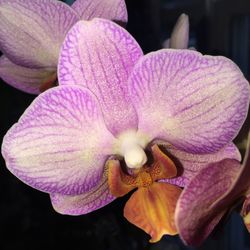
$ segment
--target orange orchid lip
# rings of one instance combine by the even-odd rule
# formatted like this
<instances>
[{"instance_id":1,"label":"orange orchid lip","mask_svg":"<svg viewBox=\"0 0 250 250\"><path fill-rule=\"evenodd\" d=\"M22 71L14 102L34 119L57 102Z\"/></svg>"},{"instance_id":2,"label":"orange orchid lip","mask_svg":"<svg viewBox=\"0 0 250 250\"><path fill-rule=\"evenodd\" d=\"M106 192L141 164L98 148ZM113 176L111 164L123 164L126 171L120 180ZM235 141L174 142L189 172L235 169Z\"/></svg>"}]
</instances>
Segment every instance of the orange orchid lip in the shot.
<instances>
[{"instance_id":1,"label":"orange orchid lip","mask_svg":"<svg viewBox=\"0 0 250 250\"><path fill-rule=\"evenodd\" d=\"M177 171L176 167L171 159L167 155L163 153L157 145L153 145L151 149L154 161L150 166L146 165L136 171L134 176L124 173L118 160L108 160L107 165L109 170L108 177L109 188L112 194L116 197L120 197L137 188L137 189L131 196L124 208L124 215L126 219L149 234L151 238L150 242L158 242L164 234L175 235L177 232L174 221L174 214L177 201L181 193L182 189L174 185L156 182L159 181L157 180L176 177Z\"/></svg>"}]
</instances>

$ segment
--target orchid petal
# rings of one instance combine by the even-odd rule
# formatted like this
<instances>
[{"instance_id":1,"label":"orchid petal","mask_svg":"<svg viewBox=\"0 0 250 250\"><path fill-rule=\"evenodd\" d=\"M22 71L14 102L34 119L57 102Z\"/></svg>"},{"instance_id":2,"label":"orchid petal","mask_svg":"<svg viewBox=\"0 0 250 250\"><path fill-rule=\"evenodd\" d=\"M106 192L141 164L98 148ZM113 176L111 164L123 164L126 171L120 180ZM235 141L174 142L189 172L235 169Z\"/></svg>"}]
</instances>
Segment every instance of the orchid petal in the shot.
<instances>
[{"instance_id":1,"label":"orchid petal","mask_svg":"<svg viewBox=\"0 0 250 250\"><path fill-rule=\"evenodd\" d=\"M226 146L217 152L212 154L194 154L188 153L173 147L169 145L164 145L165 149L171 156L175 164L178 168L178 172L179 177L173 179L169 179L161 180L161 182L165 182L177 185L183 187L185 187L190 181L198 172L207 167L208 164L217 162L221 161L225 159L233 159L241 162L241 156L239 151L237 147L232 143L231 143Z\"/></svg>"},{"instance_id":2,"label":"orchid petal","mask_svg":"<svg viewBox=\"0 0 250 250\"><path fill-rule=\"evenodd\" d=\"M90 89L97 97L101 106L106 124L109 129L114 135L127 129L137 128L137 116L133 107L129 99L126 84L128 78L134 65L142 54L140 47L127 31L116 24L110 21L102 19L95 19L92 21L80 21L72 28L68 34L62 47L59 63L58 72L59 85L76 84L84 86Z\"/></svg>"},{"instance_id":3,"label":"orchid petal","mask_svg":"<svg viewBox=\"0 0 250 250\"><path fill-rule=\"evenodd\" d=\"M50 196L52 204L54 208L58 213L70 215L80 215L89 213L102 207L112 202L115 198L110 192L107 179L107 169L105 169L102 178L98 184L92 189L88 192L78 195L72 196L56 194L51 194Z\"/></svg>"},{"instance_id":4,"label":"orchid petal","mask_svg":"<svg viewBox=\"0 0 250 250\"><path fill-rule=\"evenodd\" d=\"M234 200L235 196L229 196L228 192L233 185L240 171L240 162L230 159L226 159L220 162L214 163L207 166L207 168L201 170L191 181L188 186L186 186L179 199L175 214L176 225L181 238L187 245L198 246L206 239L230 206ZM227 196L222 207L218 202L219 202L226 192Z\"/></svg>"},{"instance_id":5,"label":"orchid petal","mask_svg":"<svg viewBox=\"0 0 250 250\"><path fill-rule=\"evenodd\" d=\"M97 100L89 90L75 86L63 86L50 89L39 96L26 111L20 119L8 132L4 138L2 148L2 153L6 161L7 168L16 176L29 185L44 192L65 194L70 195L75 195L87 192L97 185L103 173L103 168L107 158L112 152L112 143L115 139L106 128L102 116Z\"/></svg>"},{"instance_id":6,"label":"orchid petal","mask_svg":"<svg viewBox=\"0 0 250 250\"><path fill-rule=\"evenodd\" d=\"M111 0L107 1L101 0L76 0L72 5L71 7L76 11L83 20L90 20L97 17L125 23L127 22L128 16L125 1L123 0Z\"/></svg>"},{"instance_id":7,"label":"orchid petal","mask_svg":"<svg viewBox=\"0 0 250 250\"><path fill-rule=\"evenodd\" d=\"M178 19L172 32L169 44L169 47L175 49L186 49L188 48L189 36L189 18L186 14L182 14Z\"/></svg>"},{"instance_id":8,"label":"orchid petal","mask_svg":"<svg viewBox=\"0 0 250 250\"><path fill-rule=\"evenodd\" d=\"M2 78L5 82L14 87L27 93L34 94L39 94L40 92L39 87L40 89L41 84L45 82L56 73L56 69L44 69L46 68L38 69L33 69L25 67L20 66L13 63L8 59L4 56L0 56L0 78Z\"/></svg>"},{"instance_id":9,"label":"orchid petal","mask_svg":"<svg viewBox=\"0 0 250 250\"><path fill-rule=\"evenodd\" d=\"M175 215L177 226L181 237L188 245L199 245L208 236L224 214L240 199L247 193L250 185L250 177L249 158L247 153L242 166L240 166L240 162L230 159L226 159L222 161L208 165L207 168L201 170L197 176L192 180L184 190L177 204L177 209ZM247 152L249 152L250 144L250 140L248 140ZM244 207L243 209L243 217L244 215Z\"/></svg>"},{"instance_id":10,"label":"orchid petal","mask_svg":"<svg viewBox=\"0 0 250 250\"><path fill-rule=\"evenodd\" d=\"M79 20L76 12L66 4L56 0L31 0L0 0L0 47L2 52L12 61L22 66L31 67L56 67L59 53L60 46L63 41L66 34L73 24Z\"/></svg>"},{"instance_id":11,"label":"orchid petal","mask_svg":"<svg viewBox=\"0 0 250 250\"><path fill-rule=\"evenodd\" d=\"M129 80L129 84L131 100L137 111L139 122L138 129L152 138L157 138L167 141L178 148L191 153L212 153L217 151L226 145L236 136L246 117L249 103L249 84L246 80L241 72L235 64L227 58L222 57L202 56L199 52L188 50L173 50L169 49L151 53L143 57L136 65Z\"/></svg>"}]
</instances>

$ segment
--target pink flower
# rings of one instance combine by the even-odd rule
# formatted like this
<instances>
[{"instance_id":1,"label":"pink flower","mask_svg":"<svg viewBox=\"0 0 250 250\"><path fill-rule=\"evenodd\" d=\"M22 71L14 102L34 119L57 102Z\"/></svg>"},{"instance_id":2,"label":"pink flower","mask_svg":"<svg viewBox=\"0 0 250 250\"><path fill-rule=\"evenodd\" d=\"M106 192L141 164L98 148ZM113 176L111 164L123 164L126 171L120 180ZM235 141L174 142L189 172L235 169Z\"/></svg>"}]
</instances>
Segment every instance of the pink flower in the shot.
<instances>
[{"instance_id":1,"label":"pink flower","mask_svg":"<svg viewBox=\"0 0 250 250\"><path fill-rule=\"evenodd\" d=\"M0 57L0 78L12 86L25 92L33 94L38 94L47 89L57 84L57 68L59 52L60 48L65 37L70 28L80 19L89 20L95 17L100 17L127 23L127 12L124 0L76 0L71 7L61 1L55 0L0 0L0 49L4 55Z\"/></svg>"},{"instance_id":2,"label":"pink flower","mask_svg":"<svg viewBox=\"0 0 250 250\"><path fill-rule=\"evenodd\" d=\"M249 103L249 85L238 67L230 60L224 57L204 56L196 51L165 49L150 53L144 56L139 46L132 36L121 27L110 21L102 19L94 19L90 21L81 21L74 25L67 35L61 50L58 69L59 86L51 89L38 96L16 124L8 131L3 141L2 152L9 170L24 182L37 189L49 193L54 207L59 213L77 215L88 213L106 205L118 196L137 188L126 205L124 213L127 219L150 234L153 242L159 240L163 234L173 234L180 233L184 240L189 243L185 235L186 230L198 216L190 210L193 200L202 207L202 201L210 199L210 190L203 189L203 184L209 183L214 186L213 192L220 197L230 186L235 168L239 165L240 155L232 140L237 134L247 115ZM218 181L214 183L213 171L219 169ZM221 175L229 178L219 178ZM187 219L187 213L192 213Z\"/></svg>"}]
</instances>

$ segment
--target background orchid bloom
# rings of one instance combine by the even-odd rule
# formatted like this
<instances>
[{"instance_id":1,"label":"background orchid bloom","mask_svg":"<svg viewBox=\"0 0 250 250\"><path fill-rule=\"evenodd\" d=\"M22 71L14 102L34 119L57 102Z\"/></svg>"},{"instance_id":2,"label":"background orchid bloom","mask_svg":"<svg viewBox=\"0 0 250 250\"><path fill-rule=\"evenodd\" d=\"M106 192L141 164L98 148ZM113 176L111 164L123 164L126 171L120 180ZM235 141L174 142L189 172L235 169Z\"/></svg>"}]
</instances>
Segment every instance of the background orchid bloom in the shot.
<instances>
[{"instance_id":1,"label":"background orchid bloom","mask_svg":"<svg viewBox=\"0 0 250 250\"><path fill-rule=\"evenodd\" d=\"M25 92L33 94L38 94L43 91L56 84L57 78L57 66L60 47L69 29L80 19L89 20L95 17L99 17L111 19L123 23L127 22L127 12L124 0L76 0L71 7L61 1L55 0L0 0L0 49L4 55L0 57L0 78L12 86Z\"/></svg>"},{"instance_id":2,"label":"background orchid bloom","mask_svg":"<svg viewBox=\"0 0 250 250\"><path fill-rule=\"evenodd\" d=\"M159 240L163 234L178 234L174 219L175 207L182 187L188 184L195 174L210 164L225 159L241 160L237 149L231 142L238 132L244 121L248 110L249 100L249 85L236 65L225 57L204 56L196 51L186 50L160 50L144 56L138 44L128 32L114 23L103 19L95 19L91 21L79 21L68 33L62 47L59 62L59 86L51 89L38 96L16 124L8 131L3 141L2 152L9 170L24 182L37 189L49 193L55 210L64 214L79 215L93 211L111 202L115 198L137 188L124 208L124 214L127 219L150 234L153 242Z\"/></svg>"},{"instance_id":3,"label":"background orchid bloom","mask_svg":"<svg viewBox=\"0 0 250 250\"><path fill-rule=\"evenodd\" d=\"M242 211L242 215L247 228L249 228L249 201L250 179L250 159L249 155L250 145L250 133L248 139L248 144L244 161L241 167L240 161L232 159L225 159L219 162L213 163L209 165L198 173L185 188L181 195L179 200L177 203L177 207L175 215L177 228L181 238L187 245L198 246L206 239L225 214L232 209L232 207L245 197L245 200Z\"/></svg>"},{"instance_id":4,"label":"background orchid bloom","mask_svg":"<svg viewBox=\"0 0 250 250\"><path fill-rule=\"evenodd\" d=\"M181 14L176 23L171 34L170 38L166 40L163 42L163 46L164 48L181 49L186 49L188 48L189 38L189 19L188 15L184 14Z\"/></svg>"}]
</instances>

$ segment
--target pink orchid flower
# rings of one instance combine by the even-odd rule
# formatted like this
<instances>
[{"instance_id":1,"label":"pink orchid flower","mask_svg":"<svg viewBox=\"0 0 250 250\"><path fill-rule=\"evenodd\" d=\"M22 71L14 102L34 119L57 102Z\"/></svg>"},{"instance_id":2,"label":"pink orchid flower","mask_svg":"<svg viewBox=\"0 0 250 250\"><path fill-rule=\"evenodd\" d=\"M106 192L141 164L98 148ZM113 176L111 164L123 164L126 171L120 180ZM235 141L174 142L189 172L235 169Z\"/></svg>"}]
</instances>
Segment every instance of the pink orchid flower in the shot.
<instances>
[{"instance_id":1,"label":"pink orchid flower","mask_svg":"<svg viewBox=\"0 0 250 250\"><path fill-rule=\"evenodd\" d=\"M60 53L58 70L59 86L51 89L39 95L15 125L11 128L3 139L2 152L9 170L24 182L36 189L49 193L54 209L62 214L79 215L88 213L106 205L116 198L136 189L125 206L124 215L128 220L151 235L151 242L159 241L163 234L178 234L179 222L174 220L182 216L182 211L177 204L182 204L182 188L187 186L195 176L212 164L228 159L240 161L240 155L232 140L237 134L247 115L249 103L249 85L238 67L230 60L224 57L204 56L196 51L165 49L143 55L142 50L132 36L125 29L110 21L96 18L91 21L81 21L74 25L67 35ZM187 192L192 198L197 190ZM221 180L226 186L227 178ZM205 198L210 192L203 192Z\"/></svg>"},{"instance_id":2,"label":"pink orchid flower","mask_svg":"<svg viewBox=\"0 0 250 250\"><path fill-rule=\"evenodd\" d=\"M0 0L0 49L4 55L0 57L0 76L5 82L18 89L31 94L38 94L56 84L57 80L57 68L59 52L62 43L69 29L80 19L89 20L95 17L100 17L115 20L121 22L127 22L127 12L124 0L76 0L71 7L61 1L55 0Z\"/></svg>"}]
</instances>

